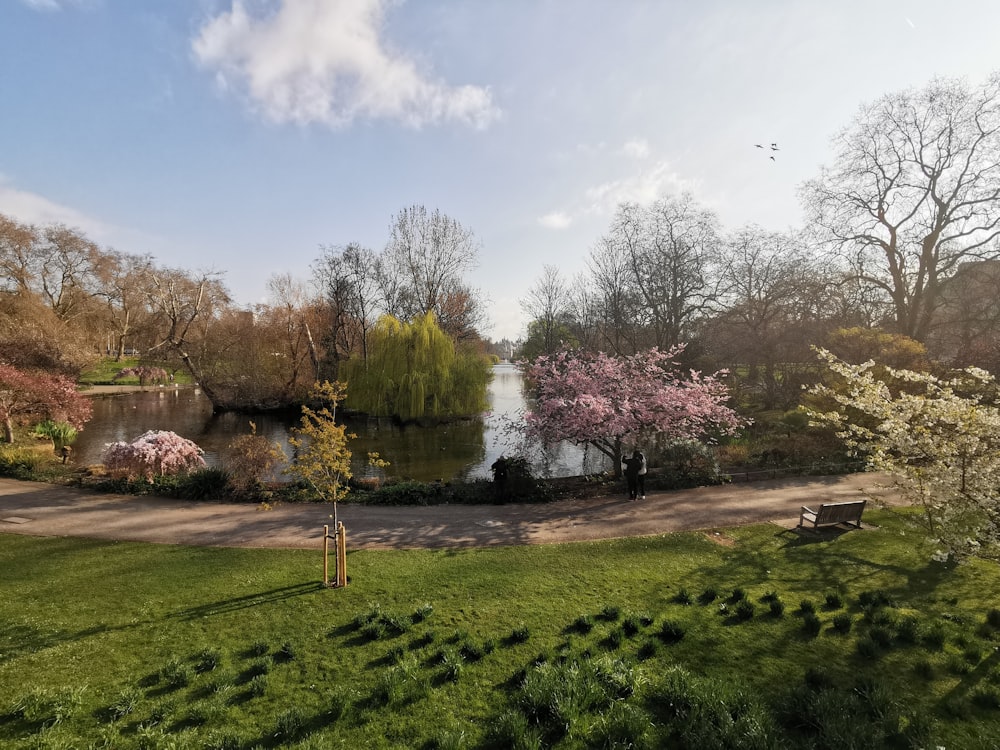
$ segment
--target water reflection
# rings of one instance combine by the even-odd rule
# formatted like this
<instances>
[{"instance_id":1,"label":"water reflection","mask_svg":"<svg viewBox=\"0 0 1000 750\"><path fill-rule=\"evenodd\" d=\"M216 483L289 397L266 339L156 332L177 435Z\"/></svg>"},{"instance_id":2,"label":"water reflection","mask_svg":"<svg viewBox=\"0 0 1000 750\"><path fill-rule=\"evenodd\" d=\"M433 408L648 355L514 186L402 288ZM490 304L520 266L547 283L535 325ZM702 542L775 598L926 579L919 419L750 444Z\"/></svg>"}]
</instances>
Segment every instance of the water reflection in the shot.
<instances>
[{"instance_id":1,"label":"water reflection","mask_svg":"<svg viewBox=\"0 0 1000 750\"><path fill-rule=\"evenodd\" d=\"M384 472L389 476L422 480L489 477L491 464L501 455L525 454L531 459L535 471L542 476L568 476L598 471L606 467L603 455L566 443L546 452L537 446L522 446L504 425L511 420L518 420L526 407L521 374L512 364L496 365L489 391L490 412L480 418L435 427L401 426L385 419L346 420L347 429L358 437L349 443L354 456L352 470L358 477L367 473L367 452L376 452L391 464ZM129 441L148 430L168 430L194 441L203 449L209 466L226 465L226 447L236 435L249 433L252 420L259 434L281 445L289 457L293 454L288 442L289 430L299 421L299 413L214 414L207 398L197 388L167 388L116 396L94 398L94 415L74 444L74 460L81 464L99 463L105 444L121 440Z\"/></svg>"}]
</instances>

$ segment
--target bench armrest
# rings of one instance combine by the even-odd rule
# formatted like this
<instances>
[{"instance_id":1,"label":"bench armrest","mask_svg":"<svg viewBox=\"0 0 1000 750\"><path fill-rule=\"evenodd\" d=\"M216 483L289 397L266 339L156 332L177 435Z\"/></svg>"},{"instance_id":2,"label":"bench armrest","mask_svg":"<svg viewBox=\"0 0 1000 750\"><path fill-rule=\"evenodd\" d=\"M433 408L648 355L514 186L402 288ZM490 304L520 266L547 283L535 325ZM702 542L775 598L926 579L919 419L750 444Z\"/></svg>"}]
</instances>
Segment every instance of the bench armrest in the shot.
<instances>
[{"instance_id":1,"label":"bench armrest","mask_svg":"<svg viewBox=\"0 0 1000 750\"><path fill-rule=\"evenodd\" d=\"M811 509L806 506L801 506L801 513L807 513L815 515L817 512Z\"/></svg>"}]
</instances>

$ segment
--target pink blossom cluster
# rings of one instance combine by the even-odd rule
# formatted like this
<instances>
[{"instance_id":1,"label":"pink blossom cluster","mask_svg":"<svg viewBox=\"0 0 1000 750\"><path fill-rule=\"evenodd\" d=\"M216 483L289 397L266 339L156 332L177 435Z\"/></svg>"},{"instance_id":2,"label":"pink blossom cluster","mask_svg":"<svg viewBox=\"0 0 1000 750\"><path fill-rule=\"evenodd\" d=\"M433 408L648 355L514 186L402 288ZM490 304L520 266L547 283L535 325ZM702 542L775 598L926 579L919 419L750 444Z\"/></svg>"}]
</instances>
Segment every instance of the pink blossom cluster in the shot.
<instances>
[{"instance_id":1,"label":"pink blossom cluster","mask_svg":"<svg viewBox=\"0 0 1000 750\"><path fill-rule=\"evenodd\" d=\"M104 451L103 462L108 472L122 474L129 477L143 477L150 481L153 477L182 473L205 467L202 449L193 442L170 431L148 431L131 442L120 441L108 444Z\"/></svg>"},{"instance_id":2,"label":"pink blossom cluster","mask_svg":"<svg viewBox=\"0 0 1000 750\"><path fill-rule=\"evenodd\" d=\"M692 370L682 377L674 360L683 348L679 347L664 351L655 348L629 356L613 356L602 352L564 351L552 356L542 356L524 370L535 391L535 407L525 415L528 434L549 442L564 440L591 443L603 450L623 439L648 430L663 434L669 439L699 439L712 432L731 435L744 421L726 405L728 390L720 379L724 371L708 377Z\"/></svg>"}]
</instances>

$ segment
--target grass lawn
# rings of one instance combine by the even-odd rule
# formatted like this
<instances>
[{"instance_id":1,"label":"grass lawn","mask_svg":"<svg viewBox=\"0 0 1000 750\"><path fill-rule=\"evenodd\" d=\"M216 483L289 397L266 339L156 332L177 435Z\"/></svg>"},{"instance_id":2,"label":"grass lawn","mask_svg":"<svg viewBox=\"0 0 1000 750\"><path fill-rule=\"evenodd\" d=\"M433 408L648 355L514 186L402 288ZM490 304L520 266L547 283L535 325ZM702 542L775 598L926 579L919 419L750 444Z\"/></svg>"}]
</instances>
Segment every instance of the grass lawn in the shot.
<instances>
[{"instance_id":1,"label":"grass lawn","mask_svg":"<svg viewBox=\"0 0 1000 750\"><path fill-rule=\"evenodd\" d=\"M337 591L320 588L320 552L217 549L0 535L0 746L7 748L470 748L493 747L865 748L902 747L993 748L1000 731L1000 568L980 560L958 566L935 563L900 510L867 512L874 529L803 540L770 524L727 530L712 538L696 533L580 544L457 551L357 551L348 554L349 587Z\"/></svg>"},{"instance_id":2,"label":"grass lawn","mask_svg":"<svg viewBox=\"0 0 1000 750\"><path fill-rule=\"evenodd\" d=\"M140 365L139 357L124 357L119 362L112 358L103 358L99 360L81 374L78 380L79 384L85 386L118 384L119 385L139 385L139 377L127 377L116 380L115 376L123 369ZM181 369L173 371L175 378L174 382L181 384L188 384L192 382L189 373Z\"/></svg>"}]
</instances>

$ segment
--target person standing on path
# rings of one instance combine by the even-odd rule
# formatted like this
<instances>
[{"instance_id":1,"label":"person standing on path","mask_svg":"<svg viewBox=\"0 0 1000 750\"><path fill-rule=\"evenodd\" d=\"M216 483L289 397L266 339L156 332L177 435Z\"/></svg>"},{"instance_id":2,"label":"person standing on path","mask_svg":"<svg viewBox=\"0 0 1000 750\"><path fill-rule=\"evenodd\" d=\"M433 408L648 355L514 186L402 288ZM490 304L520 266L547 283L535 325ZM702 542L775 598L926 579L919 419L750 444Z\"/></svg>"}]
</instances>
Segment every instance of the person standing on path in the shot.
<instances>
[{"instance_id":1,"label":"person standing on path","mask_svg":"<svg viewBox=\"0 0 1000 750\"><path fill-rule=\"evenodd\" d=\"M639 450L635 450L630 458L623 455L621 461L626 480L630 502L637 500L640 478L640 472L644 464L644 460Z\"/></svg>"},{"instance_id":2,"label":"person standing on path","mask_svg":"<svg viewBox=\"0 0 1000 750\"><path fill-rule=\"evenodd\" d=\"M641 460L641 465L638 473L637 484L638 498L645 501L645 478L647 471L647 464L645 454L639 451L635 451L634 456L638 456Z\"/></svg>"}]
</instances>

